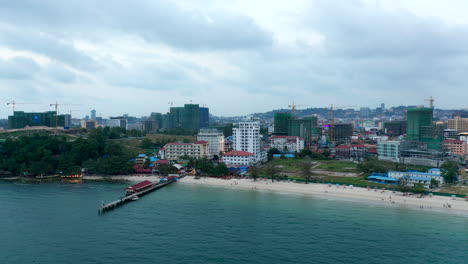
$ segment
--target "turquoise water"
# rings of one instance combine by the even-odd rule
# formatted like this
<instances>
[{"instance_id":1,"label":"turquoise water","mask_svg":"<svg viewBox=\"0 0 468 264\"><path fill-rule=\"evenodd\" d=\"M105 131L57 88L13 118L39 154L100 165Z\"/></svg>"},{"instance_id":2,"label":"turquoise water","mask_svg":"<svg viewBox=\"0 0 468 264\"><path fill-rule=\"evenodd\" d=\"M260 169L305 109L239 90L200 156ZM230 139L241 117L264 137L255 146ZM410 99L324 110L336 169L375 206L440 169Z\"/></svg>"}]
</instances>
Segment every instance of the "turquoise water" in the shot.
<instances>
[{"instance_id":1,"label":"turquoise water","mask_svg":"<svg viewBox=\"0 0 468 264\"><path fill-rule=\"evenodd\" d=\"M177 183L162 189L104 215L98 216L97 209L102 200L108 202L122 196L125 183L87 183L79 185L54 183L43 184L0 183L0 263L270 263L468 263L468 217L400 208L395 208L342 201L284 194L194 186Z\"/></svg>"}]
</instances>

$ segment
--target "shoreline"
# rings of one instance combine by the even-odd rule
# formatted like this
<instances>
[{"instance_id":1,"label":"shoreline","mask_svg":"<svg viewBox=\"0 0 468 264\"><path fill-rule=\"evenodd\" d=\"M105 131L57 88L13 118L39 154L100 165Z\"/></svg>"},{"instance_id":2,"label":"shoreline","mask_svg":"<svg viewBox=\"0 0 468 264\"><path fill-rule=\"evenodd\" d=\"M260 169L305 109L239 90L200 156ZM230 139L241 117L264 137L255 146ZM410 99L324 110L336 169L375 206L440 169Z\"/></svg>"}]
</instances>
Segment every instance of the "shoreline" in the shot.
<instances>
[{"instance_id":1,"label":"shoreline","mask_svg":"<svg viewBox=\"0 0 468 264\"><path fill-rule=\"evenodd\" d=\"M431 196L426 195L421 198L417 194L409 195L403 195L403 193L396 191L372 189L342 185L335 185L315 183L275 182L260 179L256 182L251 179L222 179L206 177L196 179L192 176L185 176L179 183L189 185L248 190L255 191L263 191L301 195L319 198L333 198L350 201L350 200L362 203L384 205L389 206L394 208L398 207L403 208L417 209L429 211L460 214L468 216L468 201L462 198L455 198L435 195ZM117 180L140 181L146 180L155 181L159 181L159 176L84 176L83 179L88 180Z\"/></svg>"}]
</instances>

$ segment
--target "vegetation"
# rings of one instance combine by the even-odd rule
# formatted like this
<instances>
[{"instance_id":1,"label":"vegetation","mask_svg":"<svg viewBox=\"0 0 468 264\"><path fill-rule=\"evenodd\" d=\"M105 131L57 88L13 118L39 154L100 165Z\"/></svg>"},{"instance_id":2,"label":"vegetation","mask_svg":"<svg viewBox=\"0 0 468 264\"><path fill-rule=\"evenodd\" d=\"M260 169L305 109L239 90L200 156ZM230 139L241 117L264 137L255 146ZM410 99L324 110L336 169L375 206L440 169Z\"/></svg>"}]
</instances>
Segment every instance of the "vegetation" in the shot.
<instances>
[{"instance_id":1,"label":"vegetation","mask_svg":"<svg viewBox=\"0 0 468 264\"><path fill-rule=\"evenodd\" d=\"M279 169L278 168L275 164L271 163L267 164L264 170L267 176L271 177L272 183L275 180L279 173Z\"/></svg>"},{"instance_id":2,"label":"vegetation","mask_svg":"<svg viewBox=\"0 0 468 264\"><path fill-rule=\"evenodd\" d=\"M316 160L334 160L330 158L329 157L330 153L327 151L326 151L322 153L316 153L311 151L311 150L304 149L299 153L297 154L298 158L310 157L311 159Z\"/></svg>"},{"instance_id":3,"label":"vegetation","mask_svg":"<svg viewBox=\"0 0 468 264\"><path fill-rule=\"evenodd\" d=\"M250 175L254 180L255 181L257 181L258 178L260 173L260 170L258 166L253 165L253 166L250 167L248 171Z\"/></svg>"},{"instance_id":4,"label":"vegetation","mask_svg":"<svg viewBox=\"0 0 468 264\"><path fill-rule=\"evenodd\" d=\"M423 172L426 172L429 168L430 167L403 164L387 161L378 160L375 158L369 158L364 161L358 164L357 167L360 171L365 173L368 175L374 173L372 172L385 173L392 170L398 171L415 170Z\"/></svg>"},{"instance_id":5,"label":"vegetation","mask_svg":"<svg viewBox=\"0 0 468 264\"><path fill-rule=\"evenodd\" d=\"M226 175L230 172L224 163L217 163L205 158L201 159L197 159L189 157L185 157L189 161L188 165L199 170L202 174L210 176L222 176Z\"/></svg>"},{"instance_id":6,"label":"vegetation","mask_svg":"<svg viewBox=\"0 0 468 264\"><path fill-rule=\"evenodd\" d=\"M121 146L107 140L120 137L127 135L127 131L120 128L98 128L89 132L86 137L79 137L72 141L63 136L55 136L48 133L40 133L26 134L16 137L7 138L2 150L2 154L3 158L0 162L0 169L13 172L16 175L27 176L31 176L43 174L68 174L81 172L81 168L86 168L88 172L92 173L107 174L115 174L128 173L132 171L132 163L128 161L134 156L134 153L124 152Z\"/></svg>"},{"instance_id":7,"label":"vegetation","mask_svg":"<svg viewBox=\"0 0 468 264\"><path fill-rule=\"evenodd\" d=\"M313 166L313 164L310 158L308 157L307 157L300 163L300 167L301 175L305 180L306 184L309 182L313 174L311 170Z\"/></svg>"},{"instance_id":8,"label":"vegetation","mask_svg":"<svg viewBox=\"0 0 468 264\"><path fill-rule=\"evenodd\" d=\"M453 161L446 161L441 165L441 169L442 175L447 183L451 183L455 181L456 179L459 166L459 165L457 162Z\"/></svg>"},{"instance_id":9,"label":"vegetation","mask_svg":"<svg viewBox=\"0 0 468 264\"><path fill-rule=\"evenodd\" d=\"M268 161L272 161L273 159L273 155L277 154L281 154L281 151L275 148L270 148L272 149L269 149L267 153L267 157Z\"/></svg>"}]
</instances>

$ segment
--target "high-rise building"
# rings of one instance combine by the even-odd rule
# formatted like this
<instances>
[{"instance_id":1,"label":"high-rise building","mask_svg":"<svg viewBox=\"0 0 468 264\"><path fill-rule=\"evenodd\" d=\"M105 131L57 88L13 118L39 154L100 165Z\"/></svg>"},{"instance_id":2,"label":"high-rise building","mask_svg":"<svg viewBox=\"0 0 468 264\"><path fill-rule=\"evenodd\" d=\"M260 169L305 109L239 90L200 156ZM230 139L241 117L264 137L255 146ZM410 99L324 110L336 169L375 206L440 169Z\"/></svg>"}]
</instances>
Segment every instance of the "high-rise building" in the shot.
<instances>
[{"instance_id":1,"label":"high-rise building","mask_svg":"<svg viewBox=\"0 0 468 264\"><path fill-rule=\"evenodd\" d=\"M8 116L8 128L13 129L19 129L24 128L27 126L39 126L56 127L54 126L62 127L66 127L65 121L66 119L64 115L58 115L57 119L55 111L28 113L21 111L15 111L12 116Z\"/></svg>"},{"instance_id":2,"label":"high-rise building","mask_svg":"<svg viewBox=\"0 0 468 264\"><path fill-rule=\"evenodd\" d=\"M234 150L239 151L243 151L253 153L256 161L262 160L262 155L260 147L260 121L250 120L248 121L239 122L237 127L233 129L234 139Z\"/></svg>"},{"instance_id":3,"label":"high-rise building","mask_svg":"<svg viewBox=\"0 0 468 264\"><path fill-rule=\"evenodd\" d=\"M200 123L199 128L205 128L209 127L209 108L205 107L200 107L199 114L200 112Z\"/></svg>"},{"instance_id":4,"label":"high-rise building","mask_svg":"<svg viewBox=\"0 0 468 264\"><path fill-rule=\"evenodd\" d=\"M183 108L182 115L182 128L195 130L200 128L201 118L200 113L200 109L198 104L185 104Z\"/></svg>"},{"instance_id":5,"label":"high-rise building","mask_svg":"<svg viewBox=\"0 0 468 264\"><path fill-rule=\"evenodd\" d=\"M456 131L460 133L461 132L468 132L468 118L462 118L458 116L457 116L453 119L448 120L448 129L451 129Z\"/></svg>"},{"instance_id":6,"label":"high-rise building","mask_svg":"<svg viewBox=\"0 0 468 264\"><path fill-rule=\"evenodd\" d=\"M182 129L197 130L200 128L205 128L209 126L209 108L201 107L197 104L185 104L184 107L171 107L170 112L165 115L161 115L161 128L165 129L182 128Z\"/></svg>"},{"instance_id":7,"label":"high-rise building","mask_svg":"<svg viewBox=\"0 0 468 264\"><path fill-rule=\"evenodd\" d=\"M96 110L92 109L94 110L91 110L90 115L90 119L92 120L96 120Z\"/></svg>"},{"instance_id":8,"label":"high-rise building","mask_svg":"<svg viewBox=\"0 0 468 264\"><path fill-rule=\"evenodd\" d=\"M197 136L197 140L200 141L204 141L208 142L208 150L211 157L215 155L220 155L220 153L224 152L224 148L225 142L223 133L216 129L200 129L200 130Z\"/></svg>"},{"instance_id":9,"label":"high-rise building","mask_svg":"<svg viewBox=\"0 0 468 264\"><path fill-rule=\"evenodd\" d=\"M274 134L277 135L281 135L285 136L288 135L288 131L289 121L293 119L293 118L291 113L276 113L274 116Z\"/></svg>"},{"instance_id":10,"label":"high-rise building","mask_svg":"<svg viewBox=\"0 0 468 264\"><path fill-rule=\"evenodd\" d=\"M433 125L433 108L418 107L420 108L411 108L407 109L407 139L413 141L419 141L423 138L423 134L427 135L429 131Z\"/></svg>"},{"instance_id":11,"label":"high-rise building","mask_svg":"<svg viewBox=\"0 0 468 264\"><path fill-rule=\"evenodd\" d=\"M320 134L320 131L318 127L318 118L315 116L311 116L309 117L305 117L301 119L293 119L289 120L288 125L288 136L295 136L303 138L305 142L305 144L309 144L312 140L314 138L318 138Z\"/></svg>"}]
</instances>

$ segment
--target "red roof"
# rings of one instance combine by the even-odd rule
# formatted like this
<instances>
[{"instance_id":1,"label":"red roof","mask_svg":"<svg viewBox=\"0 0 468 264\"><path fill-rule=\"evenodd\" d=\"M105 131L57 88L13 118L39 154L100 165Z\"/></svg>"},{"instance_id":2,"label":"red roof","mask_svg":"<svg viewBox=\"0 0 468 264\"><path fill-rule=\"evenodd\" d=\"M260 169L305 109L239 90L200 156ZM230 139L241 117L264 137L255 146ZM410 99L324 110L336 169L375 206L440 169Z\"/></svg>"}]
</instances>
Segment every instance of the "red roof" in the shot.
<instances>
[{"instance_id":1,"label":"red roof","mask_svg":"<svg viewBox=\"0 0 468 264\"><path fill-rule=\"evenodd\" d=\"M196 144L206 144L210 143L206 141L201 140L203 141L198 141L194 143Z\"/></svg>"},{"instance_id":2,"label":"red roof","mask_svg":"<svg viewBox=\"0 0 468 264\"><path fill-rule=\"evenodd\" d=\"M249 152L243 151L231 151L226 153L222 156L253 156L254 154Z\"/></svg>"},{"instance_id":3,"label":"red roof","mask_svg":"<svg viewBox=\"0 0 468 264\"><path fill-rule=\"evenodd\" d=\"M452 140L448 139L443 141L445 142L443 143L451 143L462 144L466 141L456 140Z\"/></svg>"},{"instance_id":4,"label":"red roof","mask_svg":"<svg viewBox=\"0 0 468 264\"><path fill-rule=\"evenodd\" d=\"M141 189L149 186L153 184L153 183L147 180L144 181L128 187L127 186L126 190L133 190L137 191Z\"/></svg>"},{"instance_id":5,"label":"red roof","mask_svg":"<svg viewBox=\"0 0 468 264\"><path fill-rule=\"evenodd\" d=\"M171 162L168 160L159 160L155 161L155 164L168 164Z\"/></svg>"}]
</instances>

